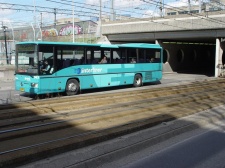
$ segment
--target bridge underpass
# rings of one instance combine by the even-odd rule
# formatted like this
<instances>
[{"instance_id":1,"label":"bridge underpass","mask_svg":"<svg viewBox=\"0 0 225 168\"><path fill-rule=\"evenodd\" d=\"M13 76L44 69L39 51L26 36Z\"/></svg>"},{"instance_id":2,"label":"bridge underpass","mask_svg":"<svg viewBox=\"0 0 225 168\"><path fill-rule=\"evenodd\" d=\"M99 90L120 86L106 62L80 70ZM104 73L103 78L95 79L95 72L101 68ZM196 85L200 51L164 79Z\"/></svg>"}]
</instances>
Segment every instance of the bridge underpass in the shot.
<instances>
[{"instance_id":1,"label":"bridge underpass","mask_svg":"<svg viewBox=\"0 0 225 168\"><path fill-rule=\"evenodd\" d=\"M223 72L222 66L225 62L225 54L223 54L223 50L225 50L225 30L225 20L221 13L216 16L214 12L213 18L219 19L220 23L216 24L212 24L211 20L199 18L195 18L188 16L181 16L184 18L178 18L182 21L180 23L178 19L170 18L158 18L156 21L152 22L145 20L138 20L130 21L130 20L125 23L121 21L106 23L102 23L102 33L106 36L108 41L113 44L138 42L142 43L159 43L163 47L164 51L164 55L163 60L164 64L163 69L164 72L192 73L197 74L204 74L210 76L220 76ZM183 28L175 26L182 23ZM160 27L159 22L164 24ZM206 17L210 19L210 14ZM184 25L183 20L187 20ZM202 23L200 27L198 23ZM187 24L188 22L193 24Z\"/></svg>"},{"instance_id":2,"label":"bridge underpass","mask_svg":"<svg viewBox=\"0 0 225 168\"><path fill-rule=\"evenodd\" d=\"M216 47L215 43L206 43L195 41L184 42L176 41L178 42L165 41L161 41L160 44L163 48L164 49L163 56L163 71L166 72L190 73L198 74L202 74L210 76L214 76L215 74L215 47Z\"/></svg>"}]
</instances>

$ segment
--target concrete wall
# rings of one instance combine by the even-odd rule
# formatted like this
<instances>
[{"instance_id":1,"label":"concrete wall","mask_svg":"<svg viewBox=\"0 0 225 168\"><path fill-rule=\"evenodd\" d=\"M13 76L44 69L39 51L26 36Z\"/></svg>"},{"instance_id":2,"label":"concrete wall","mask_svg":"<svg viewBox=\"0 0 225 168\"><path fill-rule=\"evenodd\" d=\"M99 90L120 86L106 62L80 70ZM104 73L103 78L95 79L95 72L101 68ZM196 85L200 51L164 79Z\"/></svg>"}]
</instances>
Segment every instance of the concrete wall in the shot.
<instances>
[{"instance_id":1,"label":"concrete wall","mask_svg":"<svg viewBox=\"0 0 225 168\"><path fill-rule=\"evenodd\" d=\"M4 80L9 81L10 80L14 80L15 68L15 66L14 65L2 66L0 64L0 80Z\"/></svg>"},{"instance_id":2,"label":"concrete wall","mask_svg":"<svg viewBox=\"0 0 225 168\"><path fill-rule=\"evenodd\" d=\"M225 38L217 38L216 41L216 59L215 68L216 66L215 71L215 76L225 77Z\"/></svg>"},{"instance_id":3,"label":"concrete wall","mask_svg":"<svg viewBox=\"0 0 225 168\"><path fill-rule=\"evenodd\" d=\"M216 29L221 29L225 28L225 24L220 24L225 22L225 15L224 11L221 13L208 13L207 17L205 14L189 15L183 15L175 16L160 18L154 18L136 19L132 20L118 21L108 22L102 23L102 34L107 35L113 34L134 33L156 32L172 31L191 30L202 30L207 29L205 30Z\"/></svg>"}]
</instances>

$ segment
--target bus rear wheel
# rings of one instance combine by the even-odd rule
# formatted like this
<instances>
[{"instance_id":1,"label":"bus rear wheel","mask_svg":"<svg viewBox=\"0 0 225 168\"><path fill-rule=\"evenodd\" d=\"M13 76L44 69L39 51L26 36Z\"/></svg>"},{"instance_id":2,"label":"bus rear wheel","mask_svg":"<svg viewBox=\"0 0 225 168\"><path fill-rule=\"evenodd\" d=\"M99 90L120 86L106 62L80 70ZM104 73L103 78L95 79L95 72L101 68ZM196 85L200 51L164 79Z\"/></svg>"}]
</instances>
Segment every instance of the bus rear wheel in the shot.
<instances>
[{"instance_id":1,"label":"bus rear wheel","mask_svg":"<svg viewBox=\"0 0 225 168\"><path fill-rule=\"evenodd\" d=\"M80 90L80 86L78 81L75 79L71 79L69 80L68 81L66 87L66 95L69 96L78 94L79 90Z\"/></svg>"},{"instance_id":2,"label":"bus rear wheel","mask_svg":"<svg viewBox=\"0 0 225 168\"><path fill-rule=\"evenodd\" d=\"M133 84L135 87L139 87L142 86L142 76L140 74L136 74L134 78L134 80Z\"/></svg>"}]
</instances>

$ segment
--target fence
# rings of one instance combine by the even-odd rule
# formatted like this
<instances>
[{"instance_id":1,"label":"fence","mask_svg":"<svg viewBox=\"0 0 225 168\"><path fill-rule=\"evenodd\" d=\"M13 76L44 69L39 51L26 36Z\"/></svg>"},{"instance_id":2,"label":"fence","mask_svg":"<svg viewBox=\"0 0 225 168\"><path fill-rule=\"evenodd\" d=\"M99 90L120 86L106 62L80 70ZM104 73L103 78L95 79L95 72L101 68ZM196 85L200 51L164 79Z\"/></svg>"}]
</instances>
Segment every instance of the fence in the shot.
<instances>
[{"instance_id":1,"label":"fence","mask_svg":"<svg viewBox=\"0 0 225 168\"><path fill-rule=\"evenodd\" d=\"M0 53L0 65L7 65L7 62L6 53ZM9 53L8 55L7 53L8 57L8 64L16 65L15 64L15 56Z\"/></svg>"}]
</instances>

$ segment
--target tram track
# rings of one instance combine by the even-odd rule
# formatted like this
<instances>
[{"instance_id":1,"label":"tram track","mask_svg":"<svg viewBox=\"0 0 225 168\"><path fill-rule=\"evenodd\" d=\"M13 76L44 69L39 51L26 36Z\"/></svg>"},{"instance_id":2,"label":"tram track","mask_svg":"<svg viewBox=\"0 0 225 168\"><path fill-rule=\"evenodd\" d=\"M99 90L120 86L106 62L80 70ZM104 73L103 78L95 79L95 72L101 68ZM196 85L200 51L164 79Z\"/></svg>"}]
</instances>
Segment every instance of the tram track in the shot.
<instances>
[{"instance_id":1,"label":"tram track","mask_svg":"<svg viewBox=\"0 0 225 168\"><path fill-rule=\"evenodd\" d=\"M49 99L29 102L6 106L0 106L0 139L1 143L0 150L0 166L20 165L25 161L28 162L70 150L75 149L109 139L121 135L147 128L163 122L169 121L225 104L224 96L225 94L225 80L221 79L208 81L196 82L191 84L152 89L136 90L127 92L115 93L88 96L79 96Z\"/></svg>"},{"instance_id":2,"label":"tram track","mask_svg":"<svg viewBox=\"0 0 225 168\"><path fill-rule=\"evenodd\" d=\"M12 108L10 105L5 107L0 107L0 108L5 110L2 113L0 109L0 115L0 119L7 119L7 115L9 117L8 118L24 116L29 116L29 115L33 114L33 112L41 113L58 112L61 110L67 110L61 105L67 105L73 109L74 111L74 107L79 110L80 108L84 109L84 102L93 107L100 105L102 100L105 102L110 104L120 102L124 100L127 101L127 99L136 99L136 97L144 93L149 93L148 98L153 97L151 98L157 97L161 94L165 95L165 94L169 95L176 94L184 92L193 91L198 89L204 89L202 85L196 84L192 84L189 88L185 88L180 91L180 89L184 86L176 87L171 87L170 91L167 90L166 93L163 88L159 92L156 88L151 91L140 91L133 93L129 92L127 93L125 92L122 98L120 94L120 100L116 100L116 95L113 95L109 94L108 97L102 96L103 95L97 96L92 96L92 100L94 100L94 102L91 101L91 99L86 100L86 96L81 98L77 97L69 99L68 98L64 99L55 99L46 101L42 101L23 103L19 104ZM29 112L32 108L32 113L30 114L29 113ZM71 106L71 104L73 104L74 103L75 106ZM157 94L153 91L158 91ZM115 98L115 100L112 99ZM71 109L66 109L69 110Z\"/></svg>"},{"instance_id":3,"label":"tram track","mask_svg":"<svg viewBox=\"0 0 225 168\"><path fill-rule=\"evenodd\" d=\"M86 118L92 118L97 116L108 115L108 113L104 112L105 113L101 114L101 108L96 108L98 109L92 109L92 113L90 110L86 112L86 113L84 111L81 113L73 112L72 111L68 117L68 113L59 115L57 114L53 116L51 116L51 120L53 120L55 118L61 121L64 120L67 122L72 121L73 116L79 115L79 118L74 119L76 120ZM170 99L166 105L166 100L156 100L154 101L159 101L164 104L163 105L151 104L149 104L155 108L148 108L148 110L151 110L163 108L160 106L167 106L165 107L173 106L177 105L176 102L180 103L184 103L185 100L186 101L192 101L192 99L189 99L190 96L189 96L182 100L183 102L179 102L181 101L175 98L171 97L168 98ZM139 105L149 103L149 99L147 99L144 96L145 100L140 101L136 101ZM0 125L0 134L1 132L1 128L8 125L10 122L6 120L7 121L3 121ZM133 108L135 108L136 105L132 105L119 103L120 108L123 106L125 106L125 108L129 107L126 105L128 105ZM48 120L47 116L44 120L44 115L42 118L38 116L36 117L40 119L35 120L37 121L41 121L42 124L43 120L46 122L47 118ZM222 93L223 95L224 93L225 92L221 90L217 93L214 93L215 96L217 96ZM203 96L201 97L197 97L194 99L198 99L211 98ZM111 106L107 108L109 109L116 108L115 104L114 106ZM171 104L171 99L173 99L175 103ZM27 122L28 118L26 118L23 120ZM87 113L88 115L90 115L85 117L85 114ZM66 120L66 118L70 118L70 120ZM20 122L20 123L25 124L24 122ZM115 113L117 112L113 112L113 114ZM13 124L16 125L16 123ZM213 96L212 94L211 97ZM106 108L105 111L107 110ZM196 94L198 94L197 92ZM4 124L5 122L5 126ZM30 121L29 122L30 124Z\"/></svg>"},{"instance_id":4,"label":"tram track","mask_svg":"<svg viewBox=\"0 0 225 168\"><path fill-rule=\"evenodd\" d=\"M51 104L61 104L69 101L72 102L76 101L74 102L90 101L85 98L87 97L76 97L72 98L62 97L62 99L56 99L58 98L52 99L48 99L47 103L46 100L46 98L44 101L40 101L20 103L16 105L6 105L0 106L0 110L12 109L16 108L17 110L21 108L23 109L26 108L32 108L40 106L40 107ZM194 89L201 87L200 88L204 86L204 83L195 82L189 86L188 85L188 89L191 89L191 87ZM174 92L179 91L179 89L185 89L186 87L186 86L181 85L179 86L174 86L170 87L173 93ZM107 98L104 96L106 95L92 95L92 98L94 98L94 100L99 100ZM162 93L165 90L167 90L167 88L155 88L151 90L147 90L148 94L149 93L161 90ZM110 96L110 98L116 98L117 96L121 97L121 94L119 93L112 93L114 94L109 94ZM134 95L133 91L127 91L129 92L124 92L123 95L124 97L132 95ZM144 93L146 93L146 90L138 90L140 91L135 91L135 93L136 95ZM213 84L215 81L214 82L213 80L209 82Z\"/></svg>"}]
</instances>

